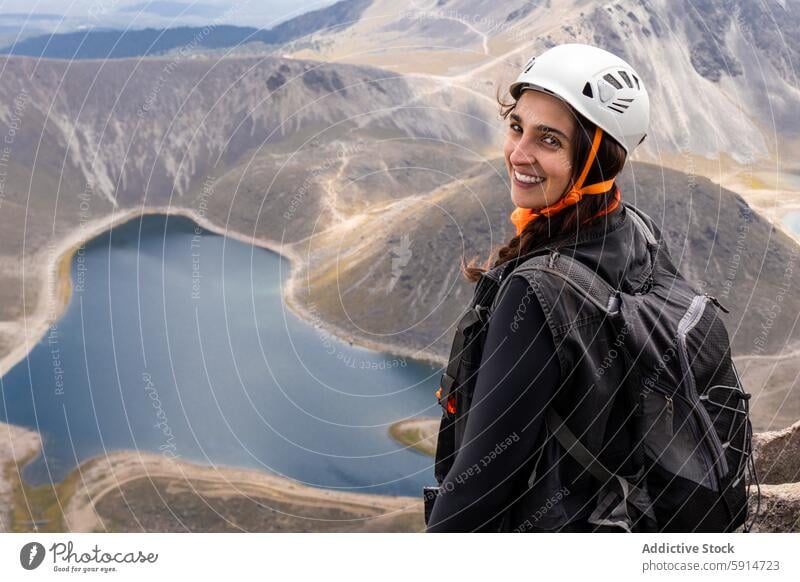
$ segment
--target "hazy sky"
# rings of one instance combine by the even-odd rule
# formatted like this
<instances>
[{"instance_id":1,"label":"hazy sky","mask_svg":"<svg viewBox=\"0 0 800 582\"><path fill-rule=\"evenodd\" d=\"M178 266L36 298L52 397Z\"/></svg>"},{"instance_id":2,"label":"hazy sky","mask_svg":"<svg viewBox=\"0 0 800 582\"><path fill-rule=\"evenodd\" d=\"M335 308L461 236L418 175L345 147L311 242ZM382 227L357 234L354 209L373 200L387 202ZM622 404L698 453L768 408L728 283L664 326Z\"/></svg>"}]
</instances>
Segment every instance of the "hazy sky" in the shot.
<instances>
[{"instance_id":1,"label":"hazy sky","mask_svg":"<svg viewBox=\"0 0 800 582\"><path fill-rule=\"evenodd\" d=\"M218 19L218 23L235 24L268 28L281 21L305 12L333 4L336 0L216 0L186 1L101 0L0 0L0 25L4 13L41 14L54 14L66 17L65 23L101 26L174 26L207 22ZM139 9L144 5L146 10Z\"/></svg>"}]
</instances>

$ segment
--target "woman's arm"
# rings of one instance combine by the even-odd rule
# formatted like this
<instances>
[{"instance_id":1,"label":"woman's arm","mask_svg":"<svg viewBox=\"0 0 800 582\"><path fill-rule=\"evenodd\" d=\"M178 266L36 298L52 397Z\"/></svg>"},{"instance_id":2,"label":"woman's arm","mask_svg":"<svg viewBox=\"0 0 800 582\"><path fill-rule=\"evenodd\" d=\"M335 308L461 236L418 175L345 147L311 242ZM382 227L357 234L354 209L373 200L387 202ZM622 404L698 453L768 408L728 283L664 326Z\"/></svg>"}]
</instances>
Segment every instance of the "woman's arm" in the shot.
<instances>
[{"instance_id":1,"label":"woman's arm","mask_svg":"<svg viewBox=\"0 0 800 582\"><path fill-rule=\"evenodd\" d=\"M505 510L523 490L529 476L525 470L538 446L538 437L544 421L544 411L556 390L560 380L560 371L552 336L534 292L524 278L515 275L506 287L490 322L472 404L469 412L462 445L443 483L429 519L428 532L494 531Z\"/></svg>"}]
</instances>

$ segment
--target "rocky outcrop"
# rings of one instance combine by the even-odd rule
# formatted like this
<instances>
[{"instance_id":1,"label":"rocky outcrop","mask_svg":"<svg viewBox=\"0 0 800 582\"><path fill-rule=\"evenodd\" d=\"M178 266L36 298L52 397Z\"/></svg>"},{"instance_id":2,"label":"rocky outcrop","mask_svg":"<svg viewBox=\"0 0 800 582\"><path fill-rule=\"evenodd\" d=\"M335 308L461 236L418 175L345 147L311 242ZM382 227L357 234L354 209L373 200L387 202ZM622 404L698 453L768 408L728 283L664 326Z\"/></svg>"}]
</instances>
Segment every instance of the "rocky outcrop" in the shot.
<instances>
[{"instance_id":1,"label":"rocky outcrop","mask_svg":"<svg viewBox=\"0 0 800 582\"><path fill-rule=\"evenodd\" d=\"M753 440L754 455L760 482L766 484L800 483L800 420L786 429L755 434Z\"/></svg>"},{"instance_id":2,"label":"rocky outcrop","mask_svg":"<svg viewBox=\"0 0 800 582\"><path fill-rule=\"evenodd\" d=\"M751 485L750 510L755 517L752 532L800 532L800 421L785 429L755 434L753 440L753 450L758 478L761 485L760 507L755 487Z\"/></svg>"},{"instance_id":3,"label":"rocky outcrop","mask_svg":"<svg viewBox=\"0 0 800 582\"><path fill-rule=\"evenodd\" d=\"M758 510L751 532L800 532L800 483L786 483L777 485L761 485L761 507L757 508L757 496L753 494L750 500L750 505L753 515Z\"/></svg>"}]
</instances>

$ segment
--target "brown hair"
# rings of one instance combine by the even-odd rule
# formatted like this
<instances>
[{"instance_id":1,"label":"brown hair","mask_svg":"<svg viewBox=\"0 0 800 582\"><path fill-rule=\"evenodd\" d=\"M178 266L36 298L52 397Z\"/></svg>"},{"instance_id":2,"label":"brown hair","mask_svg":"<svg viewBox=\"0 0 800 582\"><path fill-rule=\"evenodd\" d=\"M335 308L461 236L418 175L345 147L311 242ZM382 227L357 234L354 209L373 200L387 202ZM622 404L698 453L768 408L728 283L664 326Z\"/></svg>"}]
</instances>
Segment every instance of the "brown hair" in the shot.
<instances>
[{"instance_id":1,"label":"brown hair","mask_svg":"<svg viewBox=\"0 0 800 582\"><path fill-rule=\"evenodd\" d=\"M548 243L563 241L575 238L582 223L602 210L613 200L616 181L606 193L586 195L578 203L571 205L548 217L542 216L528 222L521 234L512 238L509 242L497 249L497 258L494 263L494 267L526 254ZM626 158L625 150L612 138L604 133L594 161L583 184L588 185L606 180L618 175L624 165ZM572 174L570 186L578 179L589 153L596 125L567 104L576 119L577 127L572 144ZM461 273L470 281L475 282L489 267L493 253L492 251L481 267L476 264L478 257L473 258L468 264L461 256ZM496 99L500 107L501 118L506 119L515 108L518 101L504 102L497 92Z\"/></svg>"}]
</instances>

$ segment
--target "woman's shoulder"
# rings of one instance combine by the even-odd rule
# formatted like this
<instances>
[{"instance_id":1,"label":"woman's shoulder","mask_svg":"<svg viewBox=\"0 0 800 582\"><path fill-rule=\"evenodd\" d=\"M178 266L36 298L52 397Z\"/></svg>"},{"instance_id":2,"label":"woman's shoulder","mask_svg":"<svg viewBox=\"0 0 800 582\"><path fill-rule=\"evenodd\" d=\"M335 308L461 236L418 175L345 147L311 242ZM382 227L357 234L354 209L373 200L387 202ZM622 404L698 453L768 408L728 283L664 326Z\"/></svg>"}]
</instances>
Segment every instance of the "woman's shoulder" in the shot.
<instances>
[{"instance_id":1,"label":"woman's shoulder","mask_svg":"<svg viewBox=\"0 0 800 582\"><path fill-rule=\"evenodd\" d=\"M525 277L516 273L511 273L508 278L499 290L495 299L492 319L508 323L515 328L525 322L530 323L534 321L539 322L544 322L544 314L534 288L530 281Z\"/></svg>"}]
</instances>

